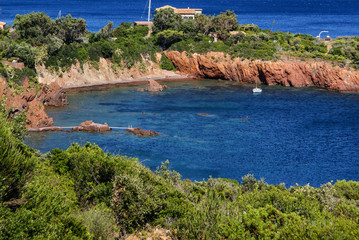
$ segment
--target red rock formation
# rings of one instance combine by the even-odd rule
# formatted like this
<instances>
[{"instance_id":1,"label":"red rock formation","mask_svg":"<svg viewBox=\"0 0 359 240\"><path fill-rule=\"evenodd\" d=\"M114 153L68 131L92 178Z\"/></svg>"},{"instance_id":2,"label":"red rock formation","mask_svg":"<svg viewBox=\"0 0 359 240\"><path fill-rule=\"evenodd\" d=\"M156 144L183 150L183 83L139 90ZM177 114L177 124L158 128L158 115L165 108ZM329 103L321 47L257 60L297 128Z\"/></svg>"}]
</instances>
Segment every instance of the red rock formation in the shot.
<instances>
[{"instance_id":1,"label":"red rock formation","mask_svg":"<svg viewBox=\"0 0 359 240\"><path fill-rule=\"evenodd\" d=\"M146 130L139 128L129 128L125 130L127 131L125 132L128 132L138 136L146 137L151 136L156 136L160 135L159 133L151 130Z\"/></svg>"},{"instance_id":2,"label":"red rock formation","mask_svg":"<svg viewBox=\"0 0 359 240\"><path fill-rule=\"evenodd\" d=\"M79 131L96 132L106 132L111 131L111 129L108 125L107 123L101 124L95 123L91 120L87 121L86 121L80 124L80 125L71 129L74 131Z\"/></svg>"},{"instance_id":3,"label":"red rock formation","mask_svg":"<svg viewBox=\"0 0 359 240\"><path fill-rule=\"evenodd\" d=\"M6 96L5 108L10 110L10 115L15 115L21 112L26 111L27 117L27 122L26 127L31 128L49 127L53 125L53 119L48 117L45 111L44 106L62 106L68 104L65 92L56 84L52 84L48 87L44 85L42 85L40 90L38 91L34 88L29 87L29 83L27 77L23 82L23 93L17 95L15 90L7 87L5 79L0 79L0 96Z\"/></svg>"},{"instance_id":4,"label":"red rock formation","mask_svg":"<svg viewBox=\"0 0 359 240\"><path fill-rule=\"evenodd\" d=\"M149 82L147 87L145 89L146 91L153 92L158 92L163 91L163 86L156 82L155 80L151 79L147 82Z\"/></svg>"},{"instance_id":5,"label":"red rock formation","mask_svg":"<svg viewBox=\"0 0 359 240\"><path fill-rule=\"evenodd\" d=\"M211 78L217 78L226 79L239 82L255 83L256 82L269 85L277 85L299 87L315 86L331 90L342 91L359 92L359 71L354 71L343 68L337 66L333 66L325 62L316 61L305 62L297 60L295 61L272 61L250 60L242 60L239 58L232 59L223 53L211 52L204 55L194 54L189 57L186 52L170 51L166 51L165 54L179 71L198 77Z\"/></svg>"}]
</instances>

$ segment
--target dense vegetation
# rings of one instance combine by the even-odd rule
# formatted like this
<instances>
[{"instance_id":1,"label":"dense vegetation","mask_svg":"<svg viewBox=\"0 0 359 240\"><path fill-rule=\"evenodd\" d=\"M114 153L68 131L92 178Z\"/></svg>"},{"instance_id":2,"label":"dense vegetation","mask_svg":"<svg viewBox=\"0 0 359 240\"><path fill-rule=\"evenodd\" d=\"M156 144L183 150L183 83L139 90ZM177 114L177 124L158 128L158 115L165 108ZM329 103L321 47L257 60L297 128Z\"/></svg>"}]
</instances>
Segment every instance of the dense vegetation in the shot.
<instances>
[{"instance_id":1,"label":"dense vegetation","mask_svg":"<svg viewBox=\"0 0 359 240\"><path fill-rule=\"evenodd\" d=\"M288 189L283 185L268 185L262 180L257 180L251 175L244 176L240 184L234 180L210 178L206 181L194 182L182 180L180 174L169 169L169 162L164 163L155 173L140 164L138 159L116 156L106 153L97 146L88 143L82 147L75 143L66 150L55 149L46 154L42 155L22 143L16 129L23 124L19 121L9 120L5 111L1 110L0 118L0 239L104 239L123 238L129 233L138 232L146 228L146 224L171 230L172 237L180 239L359 239L359 182L341 180L334 184L328 183L318 188L308 186L296 186Z\"/></svg>"},{"instance_id":2,"label":"dense vegetation","mask_svg":"<svg viewBox=\"0 0 359 240\"><path fill-rule=\"evenodd\" d=\"M241 182L225 179L210 179L198 182L182 179L180 174L170 170L168 161L154 172L140 164L139 160L106 153L97 146L88 143L82 147L75 143L66 150L55 149L43 155L21 142L24 132L24 114L10 118L1 101L0 108L0 239L104 239L123 238L128 234L146 229L146 224L171 230L172 237L180 239L347 239L359 239L359 182L344 180L325 184L319 188L307 186L298 186L287 188L283 185L268 185L262 180L257 180L251 175L244 176ZM19 60L25 64L25 68L19 69L0 63L0 74L6 78L8 85L21 88L21 80L27 76L36 85L36 64L43 64L60 74L73 64L89 62L96 68L101 57L111 59L115 71L135 67L145 70L144 58L155 60L154 53L168 49L204 53L210 51L222 51L234 57L257 59L277 59L282 54L295 56L320 58L336 61L350 61L355 67L359 60L359 37L338 38L331 42L332 49L328 52L325 44L308 35L285 33L262 30L255 26L239 25L235 13L228 11L217 16L198 15L194 20L184 21L169 8L156 13L152 35L148 37L148 28L125 23L113 29L113 24L109 23L97 33L87 32L85 20L68 16L53 20L43 13L33 13L16 17L13 28L0 31L0 53L2 59ZM174 69L171 63L163 54L159 64L166 69ZM214 42L209 33L218 35L218 41Z\"/></svg>"},{"instance_id":3,"label":"dense vegetation","mask_svg":"<svg viewBox=\"0 0 359 240\"><path fill-rule=\"evenodd\" d=\"M328 42L316 39L310 35L286 33L278 31L263 30L254 25L238 25L237 15L232 11L227 11L216 16L198 15L194 18L185 21L171 9L163 9L155 13L153 31L150 35L149 30L146 26L135 26L131 23L123 23L115 28L111 21L97 33L92 33L86 30L86 20L74 18L70 15L53 20L45 14L39 12L16 16L12 27L0 31L0 58L10 60L17 59L25 63L25 68L20 70L7 65L0 64L0 74L6 78L10 85L21 85L21 81L26 76L30 77L30 81L36 83L36 74L35 65L42 64L61 75L63 71L67 71L71 65L79 62L81 66L86 62L90 62L95 69L99 67L98 62L100 58L107 58L112 60L114 70L120 72L127 68L134 67L142 71L146 71L146 65L142 62L146 59L156 60L153 53L169 50L187 51L189 53L204 53L212 51L224 52L232 57L239 57L247 59L254 59L273 60L280 59L282 55L296 56L302 58L311 58L328 60L341 66L351 66L359 69L359 37L341 37ZM163 56L160 65L163 69L174 70L173 65Z\"/></svg>"}]
</instances>

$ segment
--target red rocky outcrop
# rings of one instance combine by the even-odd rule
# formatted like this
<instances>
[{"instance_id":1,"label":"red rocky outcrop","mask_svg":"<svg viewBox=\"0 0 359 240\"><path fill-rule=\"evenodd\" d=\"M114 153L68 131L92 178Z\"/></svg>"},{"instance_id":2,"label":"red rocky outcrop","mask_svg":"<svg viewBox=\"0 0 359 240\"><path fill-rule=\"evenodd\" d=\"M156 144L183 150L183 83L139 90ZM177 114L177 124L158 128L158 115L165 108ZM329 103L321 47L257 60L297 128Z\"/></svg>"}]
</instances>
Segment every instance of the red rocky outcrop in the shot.
<instances>
[{"instance_id":1,"label":"red rocky outcrop","mask_svg":"<svg viewBox=\"0 0 359 240\"><path fill-rule=\"evenodd\" d=\"M96 132L106 132L111 131L111 129L108 125L107 123L101 124L95 123L91 120L87 121L86 121L80 124L80 125L71 129L74 131L79 131Z\"/></svg>"},{"instance_id":2,"label":"red rocky outcrop","mask_svg":"<svg viewBox=\"0 0 359 240\"><path fill-rule=\"evenodd\" d=\"M10 110L10 115L15 115L21 112L26 111L27 117L27 122L26 127L31 128L37 128L53 126L53 119L48 117L45 111L44 106L63 106L68 104L66 95L65 91L60 88L56 83L52 84L49 86L41 85L41 89L37 90L33 87L30 87L29 84L27 77L23 82L23 92L18 95L14 89L8 87L5 79L0 79L0 97L5 96L6 98L5 107Z\"/></svg>"},{"instance_id":3,"label":"red rocky outcrop","mask_svg":"<svg viewBox=\"0 0 359 240\"><path fill-rule=\"evenodd\" d=\"M139 128L129 128L125 130L127 131L125 132L128 132L138 136L147 137L152 136L156 136L161 135L158 132L150 130L146 130Z\"/></svg>"},{"instance_id":4,"label":"red rocky outcrop","mask_svg":"<svg viewBox=\"0 0 359 240\"><path fill-rule=\"evenodd\" d=\"M189 57L186 52L170 51L166 51L165 54L179 71L183 73L190 74L196 77L213 78L217 78L226 79L239 82L253 83L257 82L262 84L301 87L314 86L338 91L349 92L359 92L359 71L350 70L329 64L323 61L316 61L312 60L307 62L297 60L275 61L247 60L242 60L239 58L232 59L223 53L214 52L210 52L204 55L194 54Z\"/></svg>"},{"instance_id":5,"label":"red rocky outcrop","mask_svg":"<svg viewBox=\"0 0 359 240\"><path fill-rule=\"evenodd\" d=\"M160 84L154 80L152 79L151 79L147 82L149 82L147 87L145 89L146 91L153 92L157 92L164 91L162 90L168 86L165 87Z\"/></svg>"}]
</instances>

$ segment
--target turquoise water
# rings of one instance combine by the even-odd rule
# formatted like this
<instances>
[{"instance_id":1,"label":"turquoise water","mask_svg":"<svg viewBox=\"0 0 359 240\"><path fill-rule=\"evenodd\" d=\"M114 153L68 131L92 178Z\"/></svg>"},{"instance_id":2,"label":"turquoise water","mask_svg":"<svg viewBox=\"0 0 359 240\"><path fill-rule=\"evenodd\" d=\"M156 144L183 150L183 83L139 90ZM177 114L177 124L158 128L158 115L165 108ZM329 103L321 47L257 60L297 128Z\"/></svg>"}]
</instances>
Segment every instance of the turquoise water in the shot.
<instances>
[{"instance_id":1,"label":"turquoise water","mask_svg":"<svg viewBox=\"0 0 359 240\"><path fill-rule=\"evenodd\" d=\"M228 82L218 82L214 80L198 81L171 82L165 83L171 87L160 93L137 92L137 86L102 88L67 93L70 105L59 108L48 108L47 112L58 126L74 126L86 120L102 123L107 122L110 126L123 127L131 126L158 131L162 136L146 138L137 137L122 130L116 130L109 133L69 133L63 132L33 133L26 139L26 143L44 153L55 147L66 149L73 141L84 145L87 141L97 144L106 151L116 154L138 157L143 164L153 169L168 159L172 168L191 180L202 180L210 176L236 179L240 180L242 176L251 173L271 184L285 183L287 187L292 185L309 183L314 186L340 179L359 180L359 94L339 93L316 89L306 89L263 86L263 94L253 95L251 90L254 86ZM199 116L198 113L207 113L207 116Z\"/></svg>"}]
</instances>

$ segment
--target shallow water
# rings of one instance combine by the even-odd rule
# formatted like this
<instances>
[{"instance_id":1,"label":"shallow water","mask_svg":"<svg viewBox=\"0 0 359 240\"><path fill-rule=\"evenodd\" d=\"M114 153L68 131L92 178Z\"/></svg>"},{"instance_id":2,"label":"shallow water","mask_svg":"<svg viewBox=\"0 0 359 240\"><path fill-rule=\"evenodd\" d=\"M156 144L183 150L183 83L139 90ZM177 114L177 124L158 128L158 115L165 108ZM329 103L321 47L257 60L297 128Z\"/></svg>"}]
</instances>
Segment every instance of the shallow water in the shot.
<instances>
[{"instance_id":1,"label":"shallow water","mask_svg":"<svg viewBox=\"0 0 359 240\"><path fill-rule=\"evenodd\" d=\"M138 86L103 88L68 93L70 105L60 108L48 108L47 112L57 126L74 126L89 119L99 123L105 122L114 127L125 127L129 125L158 131L162 136L146 138L134 136L122 130L115 130L109 133L69 133L63 132L41 133L31 133L25 142L44 153L55 147L66 149L73 141L84 145L87 141L97 144L106 151L139 158L141 162L153 170L168 158L171 168L192 180L201 180L210 176L236 179L240 180L242 176L251 173L271 184L285 183L287 187L293 185L310 183L313 187L336 179L359 180L359 94L354 94L331 92L323 90L262 86L263 94L253 95L251 90L253 86L224 81L205 80L203 81L167 82L170 88L160 93L137 92ZM208 113L200 117L198 113Z\"/></svg>"}]
</instances>

